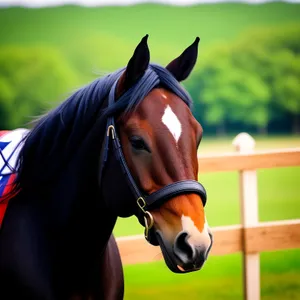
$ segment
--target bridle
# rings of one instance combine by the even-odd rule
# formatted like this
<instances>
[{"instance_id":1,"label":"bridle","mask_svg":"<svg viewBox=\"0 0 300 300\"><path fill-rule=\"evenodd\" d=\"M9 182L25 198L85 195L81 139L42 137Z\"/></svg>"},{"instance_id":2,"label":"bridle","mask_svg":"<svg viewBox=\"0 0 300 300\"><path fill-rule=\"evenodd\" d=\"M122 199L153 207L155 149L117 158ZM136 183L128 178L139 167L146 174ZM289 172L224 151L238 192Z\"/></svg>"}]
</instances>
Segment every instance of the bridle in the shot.
<instances>
[{"instance_id":1,"label":"bridle","mask_svg":"<svg viewBox=\"0 0 300 300\"><path fill-rule=\"evenodd\" d=\"M141 224L145 226L145 237L148 242L157 246L157 242L152 241L149 234L150 230L154 224L153 215L148 211L159 207L164 203L173 197L188 193L194 193L199 195L204 207L207 199L206 189L198 181L192 180L184 180L175 182L165 186L158 190L148 195L142 192L137 185L128 167L123 153L122 148L116 129L114 116L110 115L107 119L106 130L106 134L104 142L104 146L101 157L99 180L101 184L101 179L109 154L113 152L116 159L121 167L123 174L126 179L137 205L139 209L138 217ZM115 103L115 93L117 82L115 82L108 96L108 108ZM121 98L129 94L131 90L129 90L117 100L121 102ZM112 150L111 152L109 145L112 144ZM144 222L141 221L142 218Z\"/></svg>"}]
</instances>

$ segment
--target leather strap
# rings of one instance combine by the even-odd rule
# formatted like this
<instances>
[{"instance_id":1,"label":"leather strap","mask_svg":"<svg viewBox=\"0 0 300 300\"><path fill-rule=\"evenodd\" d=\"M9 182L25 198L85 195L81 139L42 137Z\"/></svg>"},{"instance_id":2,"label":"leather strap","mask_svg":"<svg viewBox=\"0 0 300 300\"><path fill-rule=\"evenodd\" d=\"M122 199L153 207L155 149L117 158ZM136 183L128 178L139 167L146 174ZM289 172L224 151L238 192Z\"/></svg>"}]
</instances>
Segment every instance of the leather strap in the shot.
<instances>
[{"instance_id":1,"label":"leather strap","mask_svg":"<svg viewBox=\"0 0 300 300\"><path fill-rule=\"evenodd\" d=\"M202 184L194 180L186 180L180 181L167 185L153 193L149 195L146 195L140 191L127 165L122 149L117 133L115 130L115 126L113 118L110 118L107 129L108 135L112 137L113 148L114 154L116 158L119 162L121 166L124 175L129 185L136 200L142 197L146 205L142 208L145 210L150 210L158 207L171 198L182 194L191 193L195 193L199 195L204 207L207 199L206 191ZM108 152L109 148L104 147Z\"/></svg>"},{"instance_id":2,"label":"leather strap","mask_svg":"<svg viewBox=\"0 0 300 300\"><path fill-rule=\"evenodd\" d=\"M147 206L145 208L150 210L158 207L169 199L182 194L189 193L193 193L198 194L201 198L204 207L207 199L205 188L198 182L194 180L183 180L167 185L146 197L145 200Z\"/></svg>"},{"instance_id":3,"label":"leather strap","mask_svg":"<svg viewBox=\"0 0 300 300\"><path fill-rule=\"evenodd\" d=\"M99 178L100 184L105 166L107 161L110 149L110 137L112 140L113 151L115 158L119 161L123 174L127 181L135 199L138 203L139 198L143 202L143 206L137 203L143 213L147 210L150 210L158 207L171 198L182 194L191 193L195 193L200 196L204 207L207 199L205 188L198 182L194 180L185 180L176 182L168 185L149 195L144 195L138 187L127 165L116 130L114 117L110 116L107 121L105 141L103 146L100 164ZM108 107L114 103L114 98L116 83L115 83L112 88L108 97Z\"/></svg>"}]
</instances>

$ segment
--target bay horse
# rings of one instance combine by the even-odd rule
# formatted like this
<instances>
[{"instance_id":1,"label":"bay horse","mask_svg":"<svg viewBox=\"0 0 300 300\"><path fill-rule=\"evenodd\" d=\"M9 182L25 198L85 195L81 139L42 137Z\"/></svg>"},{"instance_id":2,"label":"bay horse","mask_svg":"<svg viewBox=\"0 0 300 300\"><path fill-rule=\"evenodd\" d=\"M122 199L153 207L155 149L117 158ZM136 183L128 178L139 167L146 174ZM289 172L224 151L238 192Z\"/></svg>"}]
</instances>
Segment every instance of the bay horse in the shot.
<instances>
[{"instance_id":1,"label":"bay horse","mask_svg":"<svg viewBox=\"0 0 300 300\"><path fill-rule=\"evenodd\" d=\"M146 241L161 248L166 265L174 273L185 273L201 269L212 246L212 236L205 217L206 190L198 181L197 149L202 137L202 128L191 113L192 99L180 83L189 76L197 60L199 37L184 52L165 67L150 63L150 55L146 35L137 46L126 67L94 81L88 85L79 89L60 105L40 118L30 131L23 131L18 148L19 154L12 169L10 158L4 156L5 149L1 152L3 164L15 174L10 191L3 194L0 200L8 202L0 231L0 291L2 300L20 299L24 300L83 299L124 299L123 269L117 245L112 232L118 217L127 217L135 215L144 228Z\"/></svg>"}]
</instances>

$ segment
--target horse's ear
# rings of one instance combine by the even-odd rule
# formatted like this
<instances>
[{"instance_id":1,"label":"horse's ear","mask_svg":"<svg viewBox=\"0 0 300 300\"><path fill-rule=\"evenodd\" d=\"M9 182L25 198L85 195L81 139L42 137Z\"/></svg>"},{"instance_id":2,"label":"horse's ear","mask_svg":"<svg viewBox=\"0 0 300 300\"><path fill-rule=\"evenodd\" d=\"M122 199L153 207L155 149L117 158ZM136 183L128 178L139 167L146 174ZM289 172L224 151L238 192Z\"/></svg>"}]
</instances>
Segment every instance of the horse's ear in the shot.
<instances>
[{"instance_id":1,"label":"horse's ear","mask_svg":"<svg viewBox=\"0 0 300 300\"><path fill-rule=\"evenodd\" d=\"M172 73L173 75L179 82L184 80L188 77L195 65L197 59L198 53L198 46L200 39L198 36L193 43L187 48L186 48L182 54L167 65L166 69Z\"/></svg>"},{"instance_id":2,"label":"horse's ear","mask_svg":"<svg viewBox=\"0 0 300 300\"><path fill-rule=\"evenodd\" d=\"M145 72L148 67L150 59L150 54L147 42L148 38L148 34L143 37L139 44L137 46L131 58L128 63L126 68L119 81L117 88L117 96L119 96L126 91L133 85L143 76Z\"/></svg>"}]
</instances>

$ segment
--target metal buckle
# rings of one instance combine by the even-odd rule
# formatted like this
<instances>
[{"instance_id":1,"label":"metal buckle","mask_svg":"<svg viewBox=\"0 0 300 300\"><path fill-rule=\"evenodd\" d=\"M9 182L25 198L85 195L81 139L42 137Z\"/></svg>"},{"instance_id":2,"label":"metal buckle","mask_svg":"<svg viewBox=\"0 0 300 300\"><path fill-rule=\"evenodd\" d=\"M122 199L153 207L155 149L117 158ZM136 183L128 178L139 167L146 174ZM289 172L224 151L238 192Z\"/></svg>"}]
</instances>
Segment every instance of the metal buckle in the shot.
<instances>
[{"instance_id":1,"label":"metal buckle","mask_svg":"<svg viewBox=\"0 0 300 300\"><path fill-rule=\"evenodd\" d=\"M115 129L113 125L109 125L111 126L108 126L107 131L107 136L110 136L110 132L112 132L112 139L115 139Z\"/></svg>"},{"instance_id":2,"label":"metal buckle","mask_svg":"<svg viewBox=\"0 0 300 300\"><path fill-rule=\"evenodd\" d=\"M137 203L141 210L142 210L145 215L146 213L146 211L144 209L146 205L146 203L143 197L139 197L137 200Z\"/></svg>"}]
</instances>

